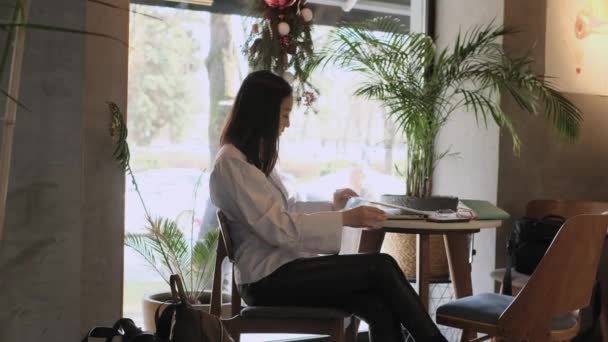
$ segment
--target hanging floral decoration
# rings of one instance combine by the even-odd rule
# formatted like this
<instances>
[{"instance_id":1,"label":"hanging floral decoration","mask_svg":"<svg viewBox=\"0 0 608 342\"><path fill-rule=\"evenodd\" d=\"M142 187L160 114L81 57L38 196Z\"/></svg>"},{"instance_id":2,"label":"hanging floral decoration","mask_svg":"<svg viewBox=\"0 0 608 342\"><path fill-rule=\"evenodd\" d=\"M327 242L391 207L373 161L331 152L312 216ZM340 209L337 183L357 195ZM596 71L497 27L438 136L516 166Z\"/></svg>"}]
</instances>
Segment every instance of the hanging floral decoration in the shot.
<instances>
[{"instance_id":1,"label":"hanging floral decoration","mask_svg":"<svg viewBox=\"0 0 608 342\"><path fill-rule=\"evenodd\" d=\"M311 35L313 16L312 10L306 6L306 0L253 0L253 15L260 18L252 25L250 34L244 45L243 52L248 58L252 70L269 70L282 77L294 87L294 96L297 102L310 108L319 95L318 90L308 81L309 75L306 71L306 65L311 59L313 55L313 43Z\"/></svg>"}]
</instances>

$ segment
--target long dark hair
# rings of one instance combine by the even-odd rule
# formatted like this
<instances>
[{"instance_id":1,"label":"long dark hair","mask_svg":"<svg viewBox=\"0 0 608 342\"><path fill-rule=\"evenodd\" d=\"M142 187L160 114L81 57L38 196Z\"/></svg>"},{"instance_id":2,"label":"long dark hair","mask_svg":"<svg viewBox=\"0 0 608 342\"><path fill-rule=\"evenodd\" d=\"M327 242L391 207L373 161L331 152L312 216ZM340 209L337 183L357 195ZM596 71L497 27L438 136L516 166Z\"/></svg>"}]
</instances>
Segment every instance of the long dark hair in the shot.
<instances>
[{"instance_id":1,"label":"long dark hair","mask_svg":"<svg viewBox=\"0 0 608 342\"><path fill-rule=\"evenodd\" d=\"M220 141L221 145L232 144L240 150L247 158L248 162L254 165L268 176L273 169L278 158L278 145L280 112L282 100L292 94L292 88L284 79L268 71L257 71L248 75L243 82L238 92L231 112L223 129Z\"/></svg>"}]
</instances>

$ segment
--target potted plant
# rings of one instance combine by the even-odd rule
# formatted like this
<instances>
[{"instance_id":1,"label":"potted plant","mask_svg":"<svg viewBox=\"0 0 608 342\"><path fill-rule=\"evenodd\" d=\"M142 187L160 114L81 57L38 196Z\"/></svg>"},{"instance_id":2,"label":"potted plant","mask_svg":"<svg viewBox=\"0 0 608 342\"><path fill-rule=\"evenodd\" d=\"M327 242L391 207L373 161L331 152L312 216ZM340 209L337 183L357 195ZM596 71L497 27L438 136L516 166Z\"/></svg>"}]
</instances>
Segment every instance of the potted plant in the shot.
<instances>
[{"instance_id":1,"label":"potted plant","mask_svg":"<svg viewBox=\"0 0 608 342\"><path fill-rule=\"evenodd\" d=\"M169 284L169 279L172 274L176 274L180 276L183 282L186 293L191 304L204 310L208 311L210 302L210 286L213 275L216 256L216 250L219 238L219 229L214 229L204 234L201 239L196 239L194 234L195 218L195 209L183 211L176 219L161 217L153 217L145 203L130 165L130 155L127 140L127 128L122 115L117 105L109 102L112 117L110 133L115 139L116 146L114 152L114 156L130 177L135 190L144 209L146 222L145 233L126 233L125 238L125 244L145 259L148 264ZM146 295L143 301L144 328L149 331L155 331L154 317L156 309L162 305L166 306L171 299L171 292L166 292ZM230 298L224 298L223 302L228 302ZM201 181L199 177L195 190ZM193 198L196 202L196 190ZM190 232L188 237L185 232Z\"/></svg>"},{"instance_id":2,"label":"potted plant","mask_svg":"<svg viewBox=\"0 0 608 342\"><path fill-rule=\"evenodd\" d=\"M452 152L448 151L437 151L435 143L439 131L454 112L463 108L473 112L478 122L486 124L490 119L509 133L513 140L514 153L519 153L520 141L509 116L494 99L497 94L513 97L520 107L531 114L538 114L540 107L544 110L546 118L553 124L562 138L570 142L577 138L581 116L580 110L553 87L548 80L533 73L530 67L532 60L527 56L515 58L506 54L499 39L514 32L510 29L491 25L474 28L464 34L460 33L450 48L438 49L432 38L424 34L409 34L396 18L382 17L362 23L341 26L334 33L328 48L320 52L310 65L311 69L331 63L343 68L363 74L367 80L354 94L382 101L398 127L405 135L407 146L407 161L402 171L406 184L406 194L384 196L384 200L403 203L422 209L430 207L455 207L457 200L434 200L429 204L427 199L432 195L433 184L432 175L437 163ZM397 239L408 239L401 235L386 240ZM444 252L442 248L431 253L433 255Z\"/></svg>"}]
</instances>

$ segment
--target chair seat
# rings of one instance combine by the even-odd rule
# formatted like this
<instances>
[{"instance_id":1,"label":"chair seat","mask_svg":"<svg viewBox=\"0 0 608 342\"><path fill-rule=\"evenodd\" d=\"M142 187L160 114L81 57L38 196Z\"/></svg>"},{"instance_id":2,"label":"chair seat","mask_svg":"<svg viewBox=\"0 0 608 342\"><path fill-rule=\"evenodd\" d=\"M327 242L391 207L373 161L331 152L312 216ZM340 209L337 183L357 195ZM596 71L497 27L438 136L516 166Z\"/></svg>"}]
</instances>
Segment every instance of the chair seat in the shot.
<instances>
[{"instance_id":1,"label":"chair seat","mask_svg":"<svg viewBox=\"0 0 608 342\"><path fill-rule=\"evenodd\" d=\"M512 269L511 276L512 278L511 285L518 288L523 288L525 284L529 281L530 277L529 275L517 272L513 267ZM490 273L491 277L496 281L502 283L507 268L499 268L494 270Z\"/></svg>"},{"instance_id":2,"label":"chair seat","mask_svg":"<svg viewBox=\"0 0 608 342\"><path fill-rule=\"evenodd\" d=\"M304 307L274 306L247 306L241 310L240 315L245 318L262 318L285 319L292 319L296 318L307 319L333 319L346 318L351 316L350 313L336 309L328 308Z\"/></svg>"},{"instance_id":3,"label":"chair seat","mask_svg":"<svg viewBox=\"0 0 608 342\"><path fill-rule=\"evenodd\" d=\"M448 303L438 308L436 312L437 316L447 316L467 320L490 324L497 324L500 316L513 301L515 297L492 293L486 293L478 295L462 298ZM575 314L568 313L555 318L552 323L552 331L571 329L578 323Z\"/></svg>"}]
</instances>

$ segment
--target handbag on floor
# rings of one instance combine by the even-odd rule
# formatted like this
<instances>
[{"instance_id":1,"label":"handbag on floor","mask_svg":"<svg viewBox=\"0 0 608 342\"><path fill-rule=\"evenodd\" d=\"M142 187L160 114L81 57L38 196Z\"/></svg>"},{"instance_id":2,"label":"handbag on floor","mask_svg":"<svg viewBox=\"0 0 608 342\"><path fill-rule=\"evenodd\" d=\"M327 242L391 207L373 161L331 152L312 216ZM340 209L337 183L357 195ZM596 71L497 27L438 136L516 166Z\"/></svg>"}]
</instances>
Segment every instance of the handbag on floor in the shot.
<instances>
[{"instance_id":1,"label":"handbag on floor","mask_svg":"<svg viewBox=\"0 0 608 342\"><path fill-rule=\"evenodd\" d=\"M531 275L542 258L565 221L564 217L556 216L546 216L541 219L537 219L525 217L516 220L514 229L512 235L512 244L511 255L514 259L514 267L517 272L524 274Z\"/></svg>"},{"instance_id":2,"label":"handbag on floor","mask_svg":"<svg viewBox=\"0 0 608 342\"><path fill-rule=\"evenodd\" d=\"M81 342L87 342L92 338L102 338L106 340L106 342L111 342L116 337L121 337L121 341L126 342L158 342L154 334L144 331L135 325L135 323L130 318L122 318L117 320L112 327L105 327L101 326L92 328L83 338Z\"/></svg>"},{"instance_id":3,"label":"handbag on floor","mask_svg":"<svg viewBox=\"0 0 608 342\"><path fill-rule=\"evenodd\" d=\"M170 277L170 283L173 300L160 314L160 307L156 310L155 319L157 330L156 334L159 342L234 342L218 317L194 308L188 301L182 284L181 279L177 274Z\"/></svg>"},{"instance_id":4,"label":"handbag on floor","mask_svg":"<svg viewBox=\"0 0 608 342\"><path fill-rule=\"evenodd\" d=\"M508 254L506 271L503 280L503 294L512 295L511 281L512 279L511 271L513 267L518 272L524 274L531 275L543 257L561 227L565 221L564 217L548 215L540 219L527 217L523 217L516 220L507 245Z\"/></svg>"}]
</instances>

